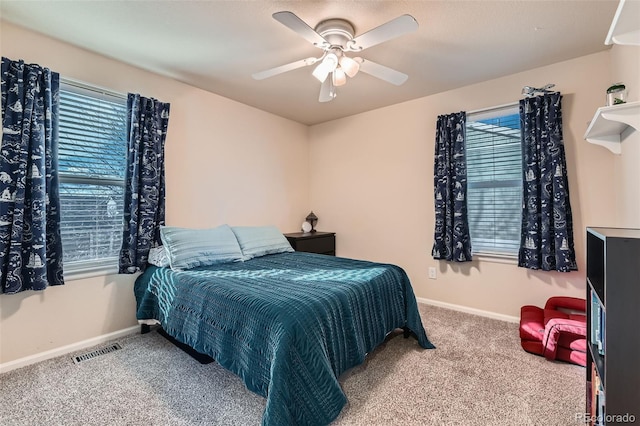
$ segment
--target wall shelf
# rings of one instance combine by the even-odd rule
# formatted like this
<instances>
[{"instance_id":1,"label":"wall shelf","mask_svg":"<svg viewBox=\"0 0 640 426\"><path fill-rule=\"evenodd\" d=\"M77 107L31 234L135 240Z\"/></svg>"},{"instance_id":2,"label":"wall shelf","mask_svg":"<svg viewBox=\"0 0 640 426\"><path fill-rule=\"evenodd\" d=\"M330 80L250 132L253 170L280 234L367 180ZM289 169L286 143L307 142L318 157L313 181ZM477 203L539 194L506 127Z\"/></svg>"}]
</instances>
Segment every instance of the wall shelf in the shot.
<instances>
[{"instance_id":1,"label":"wall shelf","mask_svg":"<svg viewBox=\"0 0 640 426\"><path fill-rule=\"evenodd\" d=\"M616 154L621 154L621 135L629 126L634 128L636 131L640 131L640 101L598 108L591 122L588 127L584 137L588 142L606 147L607 149Z\"/></svg>"},{"instance_id":2,"label":"wall shelf","mask_svg":"<svg viewBox=\"0 0 640 426\"><path fill-rule=\"evenodd\" d=\"M620 0L616 13L605 41L606 45L616 44L621 45L632 45L636 46L640 45L640 26L639 22L640 12L640 2L636 1Z\"/></svg>"}]
</instances>

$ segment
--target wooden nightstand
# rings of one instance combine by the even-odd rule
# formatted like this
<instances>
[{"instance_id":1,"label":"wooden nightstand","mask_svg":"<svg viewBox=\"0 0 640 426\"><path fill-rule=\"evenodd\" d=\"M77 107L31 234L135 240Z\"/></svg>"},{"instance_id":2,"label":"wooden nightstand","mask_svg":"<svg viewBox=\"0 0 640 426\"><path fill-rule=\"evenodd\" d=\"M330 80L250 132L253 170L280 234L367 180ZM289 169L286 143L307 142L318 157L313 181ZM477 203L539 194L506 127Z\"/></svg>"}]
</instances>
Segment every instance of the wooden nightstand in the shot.
<instances>
[{"instance_id":1,"label":"wooden nightstand","mask_svg":"<svg viewBox=\"0 0 640 426\"><path fill-rule=\"evenodd\" d=\"M335 256L335 233L331 232L318 232L306 233L300 232L284 234L287 239L293 248L297 251L323 254Z\"/></svg>"}]
</instances>

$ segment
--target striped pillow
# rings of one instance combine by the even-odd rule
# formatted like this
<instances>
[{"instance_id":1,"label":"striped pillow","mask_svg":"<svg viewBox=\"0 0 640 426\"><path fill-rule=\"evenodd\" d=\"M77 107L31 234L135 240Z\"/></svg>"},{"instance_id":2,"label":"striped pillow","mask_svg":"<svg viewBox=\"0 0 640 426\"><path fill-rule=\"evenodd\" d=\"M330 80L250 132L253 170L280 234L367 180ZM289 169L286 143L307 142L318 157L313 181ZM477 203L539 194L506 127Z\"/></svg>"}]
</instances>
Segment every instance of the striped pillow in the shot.
<instances>
[{"instance_id":1,"label":"striped pillow","mask_svg":"<svg viewBox=\"0 0 640 426\"><path fill-rule=\"evenodd\" d=\"M288 252L293 252L294 250L284 236L276 226L238 226L231 228L239 243L243 254L243 260L247 260L269 254Z\"/></svg>"},{"instance_id":2,"label":"striped pillow","mask_svg":"<svg viewBox=\"0 0 640 426\"><path fill-rule=\"evenodd\" d=\"M162 226L160 230L161 238L169 259L170 267L175 270L182 270L202 266L239 261L243 259L242 253L236 237L228 225L222 225L211 229L194 229Z\"/></svg>"}]
</instances>

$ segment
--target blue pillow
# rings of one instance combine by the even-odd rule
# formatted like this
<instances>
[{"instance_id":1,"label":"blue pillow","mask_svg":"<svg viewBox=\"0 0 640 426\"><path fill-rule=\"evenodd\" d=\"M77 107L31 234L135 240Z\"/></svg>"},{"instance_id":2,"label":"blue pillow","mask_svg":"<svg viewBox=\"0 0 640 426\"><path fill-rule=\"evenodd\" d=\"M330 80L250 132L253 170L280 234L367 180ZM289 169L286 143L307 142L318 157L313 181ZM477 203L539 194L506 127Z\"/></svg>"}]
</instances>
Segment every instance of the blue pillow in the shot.
<instances>
[{"instance_id":1,"label":"blue pillow","mask_svg":"<svg viewBox=\"0 0 640 426\"><path fill-rule=\"evenodd\" d=\"M238 226L231 228L236 237L242 251L243 256L243 260L247 260L269 254L288 252L293 252L294 250L284 236L276 226Z\"/></svg>"},{"instance_id":2,"label":"blue pillow","mask_svg":"<svg viewBox=\"0 0 640 426\"><path fill-rule=\"evenodd\" d=\"M211 229L194 229L163 226L160 230L161 238L169 259L170 267L175 270L180 270L209 265L241 261L243 257L239 244L229 225L222 225Z\"/></svg>"}]
</instances>

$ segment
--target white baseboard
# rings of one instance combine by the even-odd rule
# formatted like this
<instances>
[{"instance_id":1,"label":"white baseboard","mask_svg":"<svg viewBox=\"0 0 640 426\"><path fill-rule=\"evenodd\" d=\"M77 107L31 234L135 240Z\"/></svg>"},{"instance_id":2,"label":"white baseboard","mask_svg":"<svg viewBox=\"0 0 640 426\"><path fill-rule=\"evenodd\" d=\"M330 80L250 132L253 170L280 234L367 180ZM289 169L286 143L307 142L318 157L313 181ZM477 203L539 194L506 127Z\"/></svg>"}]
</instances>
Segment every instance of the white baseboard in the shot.
<instances>
[{"instance_id":1,"label":"white baseboard","mask_svg":"<svg viewBox=\"0 0 640 426\"><path fill-rule=\"evenodd\" d=\"M514 323L520 323L520 318L512 316L482 310L459 305L452 304L435 300L422 298L417 297L416 300L420 303L436 306L458 311L472 314L490 318L504 321Z\"/></svg>"},{"instance_id":2,"label":"white baseboard","mask_svg":"<svg viewBox=\"0 0 640 426\"><path fill-rule=\"evenodd\" d=\"M64 355L86 348L100 344L108 341L129 335L140 331L140 326L136 325L128 328L99 336L79 342L68 345L43 352L25 357L12 361L0 364L0 374L6 372L60 356Z\"/></svg>"}]
</instances>

